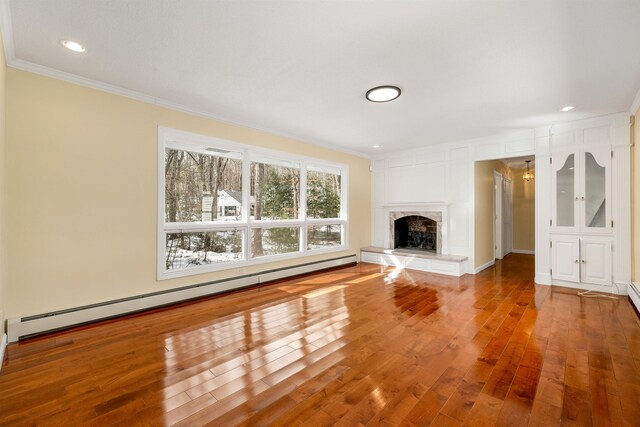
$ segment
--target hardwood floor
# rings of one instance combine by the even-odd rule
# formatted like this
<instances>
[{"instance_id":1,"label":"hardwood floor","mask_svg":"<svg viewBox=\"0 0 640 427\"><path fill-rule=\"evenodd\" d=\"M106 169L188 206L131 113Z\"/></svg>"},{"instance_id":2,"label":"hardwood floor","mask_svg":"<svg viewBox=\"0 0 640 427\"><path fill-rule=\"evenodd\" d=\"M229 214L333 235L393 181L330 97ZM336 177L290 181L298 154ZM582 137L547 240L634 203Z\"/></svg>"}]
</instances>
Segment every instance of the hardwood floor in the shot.
<instances>
[{"instance_id":1,"label":"hardwood floor","mask_svg":"<svg viewBox=\"0 0 640 427\"><path fill-rule=\"evenodd\" d=\"M382 271L378 265L365 264L275 284L10 345L0 377L0 425L221 425L396 425L479 426L556 425L605 426L640 425L640 322L625 297L615 301L578 297L575 290L533 285L533 256L513 254L476 276L456 278L405 270Z\"/></svg>"}]
</instances>

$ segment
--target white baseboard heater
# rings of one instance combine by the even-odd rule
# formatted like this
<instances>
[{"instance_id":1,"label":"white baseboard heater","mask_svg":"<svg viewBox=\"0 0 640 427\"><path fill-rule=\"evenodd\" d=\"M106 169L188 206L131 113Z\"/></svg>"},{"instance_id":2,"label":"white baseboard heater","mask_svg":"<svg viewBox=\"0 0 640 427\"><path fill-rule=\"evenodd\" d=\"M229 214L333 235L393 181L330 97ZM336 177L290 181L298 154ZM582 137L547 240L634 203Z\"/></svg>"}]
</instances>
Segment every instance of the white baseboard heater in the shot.
<instances>
[{"instance_id":1,"label":"white baseboard heater","mask_svg":"<svg viewBox=\"0 0 640 427\"><path fill-rule=\"evenodd\" d=\"M357 263L356 255L347 256L265 271L223 280L214 281L168 290L151 293L95 304L25 317L7 319L7 326L8 341L13 342L38 335L111 318L208 296L278 280L312 272L337 267L351 265Z\"/></svg>"}]
</instances>

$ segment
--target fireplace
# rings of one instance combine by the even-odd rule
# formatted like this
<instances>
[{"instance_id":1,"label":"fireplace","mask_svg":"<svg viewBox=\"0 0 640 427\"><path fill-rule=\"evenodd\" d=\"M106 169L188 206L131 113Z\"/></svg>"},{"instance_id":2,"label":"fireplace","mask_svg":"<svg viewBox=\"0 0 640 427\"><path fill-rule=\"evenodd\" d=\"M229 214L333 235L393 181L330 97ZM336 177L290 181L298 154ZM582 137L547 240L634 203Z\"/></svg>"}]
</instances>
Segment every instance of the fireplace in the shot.
<instances>
[{"instance_id":1,"label":"fireplace","mask_svg":"<svg viewBox=\"0 0 640 427\"><path fill-rule=\"evenodd\" d=\"M420 249L436 253L438 248L437 241L437 221L421 216L411 215L394 220L394 248Z\"/></svg>"},{"instance_id":2,"label":"fireplace","mask_svg":"<svg viewBox=\"0 0 640 427\"><path fill-rule=\"evenodd\" d=\"M443 247L447 248L442 226L444 211L403 210L399 210L389 212L389 235L387 248L398 249L418 250L441 254Z\"/></svg>"}]
</instances>

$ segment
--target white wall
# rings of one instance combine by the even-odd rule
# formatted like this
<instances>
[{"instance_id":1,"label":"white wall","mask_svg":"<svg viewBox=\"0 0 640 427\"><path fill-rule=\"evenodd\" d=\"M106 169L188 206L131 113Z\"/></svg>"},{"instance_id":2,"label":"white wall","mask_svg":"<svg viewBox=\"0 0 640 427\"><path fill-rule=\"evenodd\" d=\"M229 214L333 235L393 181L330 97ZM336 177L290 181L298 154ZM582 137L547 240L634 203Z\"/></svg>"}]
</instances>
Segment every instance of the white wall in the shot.
<instances>
[{"instance_id":1,"label":"white wall","mask_svg":"<svg viewBox=\"0 0 640 427\"><path fill-rule=\"evenodd\" d=\"M448 206L449 216L447 233L449 237L448 254L468 256L467 273L475 273L474 210L474 162L480 160L501 159L535 154L536 174L535 178L536 240L536 283L550 284L549 224L551 212L550 152L552 139L554 149L578 143L611 143L615 154L613 159L614 183L618 183L613 195L614 217L617 227L613 268L617 275L616 281L627 282L630 278L630 260L629 117L628 112L599 118L543 127L526 131L459 142L435 145L419 149L376 155L372 160L372 245L383 247L388 226L388 210L391 206L442 204Z\"/></svg>"},{"instance_id":2,"label":"white wall","mask_svg":"<svg viewBox=\"0 0 640 427\"><path fill-rule=\"evenodd\" d=\"M424 207L427 211L429 206L444 205L448 212L448 224L444 224L448 238L448 250L445 254L468 256L469 260L465 269L469 274L475 272L474 231L474 161L514 157L534 154L534 131L526 131L453 143L436 145L418 149L378 155L372 159L372 245L384 247L388 225L388 210L398 206Z\"/></svg>"}]
</instances>

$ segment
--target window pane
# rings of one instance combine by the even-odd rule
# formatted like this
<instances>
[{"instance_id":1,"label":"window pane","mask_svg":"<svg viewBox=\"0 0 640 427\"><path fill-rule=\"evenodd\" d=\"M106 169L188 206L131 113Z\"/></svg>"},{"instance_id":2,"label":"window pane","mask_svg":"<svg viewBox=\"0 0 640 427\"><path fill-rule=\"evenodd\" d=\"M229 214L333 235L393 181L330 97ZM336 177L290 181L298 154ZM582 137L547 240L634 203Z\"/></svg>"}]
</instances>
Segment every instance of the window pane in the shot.
<instances>
[{"instance_id":1,"label":"window pane","mask_svg":"<svg viewBox=\"0 0 640 427\"><path fill-rule=\"evenodd\" d=\"M166 244L165 261L167 270L174 270L239 260L243 260L242 242L243 232L240 230L227 230L223 231L218 231L183 233L168 233L166 236Z\"/></svg>"},{"instance_id":2,"label":"window pane","mask_svg":"<svg viewBox=\"0 0 640 427\"><path fill-rule=\"evenodd\" d=\"M310 250L341 246L342 242L341 235L342 237L342 225L336 224L330 225L309 225L307 228L307 249Z\"/></svg>"},{"instance_id":3,"label":"window pane","mask_svg":"<svg viewBox=\"0 0 640 427\"><path fill-rule=\"evenodd\" d=\"M574 154L570 154L567 158L562 168L556 172L556 179L557 183L556 194L556 206L557 226L574 226L574 188L575 184L574 165Z\"/></svg>"},{"instance_id":4,"label":"window pane","mask_svg":"<svg viewBox=\"0 0 640 427\"><path fill-rule=\"evenodd\" d=\"M606 167L600 166L591 152L585 152L585 194L586 198L585 205L585 227L605 227L606 223L606 195L605 191L606 181Z\"/></svg>"},{"instance_id":5,"label":"window pane","mask_svg":"<svg viewBox=\"0 0 640 427\"><path fill-rule=\"evenodd\" d=\"M310 168L307 172L307 218L340 218L341 179L340 174L318 170L314 168Z\"/></svg>"},{"instance_id":6,"label":"window pane","mask_svg":"<svg viewBox=\"0 0 640 427\"><path fill-rule=\"evenodd\" d=\"M255 162L251 162L251 210L250 215L252 219L261 220L294 219L299 218L300 182L300 171L298 167L293 167Z\"/></svg>"},{"instance_id":7,"label":"window pane","mask_svg":"<svg viewBox=\"0 0 640 427\"><path fill-rule=\"evenodd\" d=\"M173 149L166 149L165 156L165 222L191 222L229 220L240 220L242 205L242 161L237 159Z\"/></svg>"},{"instance_id":8,"label":"window pane","mask_svg":"<svg viewBox=\"0 0 640 427\"><path fill-rule=\"evenodd\" d=\"M263 256L297 252L300 250L300 227L276 227L274 228L256 228L252 229L252 239L251 254L252 258Z\"/></svg>"}]
</instances>

